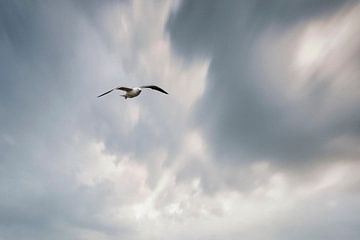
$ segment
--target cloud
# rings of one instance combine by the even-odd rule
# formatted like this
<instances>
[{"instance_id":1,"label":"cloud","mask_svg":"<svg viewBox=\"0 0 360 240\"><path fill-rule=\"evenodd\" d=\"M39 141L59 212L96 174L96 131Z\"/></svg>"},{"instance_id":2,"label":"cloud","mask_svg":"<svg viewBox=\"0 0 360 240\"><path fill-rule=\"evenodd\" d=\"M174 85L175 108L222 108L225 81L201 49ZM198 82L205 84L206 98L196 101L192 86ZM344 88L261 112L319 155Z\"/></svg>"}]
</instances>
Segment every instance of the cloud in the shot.
<instances>
[{"instance_id":1,"label":"cloud","mask_svg":"<svg viewBox=\"0 0 360 240\"><path fill-rule=\"evenodd\" d=\"M350 24L356 22L358 7L354 2L334 1L330 2L320 1L299 1L288 3L274 1L267 4L258 4L251 2L233 2L225 4L215 2L198 2L184 1L178 13L169 20L168 27L174 47L182 55L190 59L205 55L211 59L206 90L203 96L198 103L195 118L198 126L203 129L215 154L220 161L245 162L266 158L281 166L308 165L308 162L325 154L323 147L334 138L344 135L355 135L358 139L358 95L354 89L358 89L356 63L354 53L358 52L359 44L356 24ZM297 84L302 86L302 91L294 92ZM301 69L294 69L294 61L301 65ZM346 50L342 51L347 42L351 43Z\"/></svg>"},{"instance_id":2,"label":"cloud","mask_svg":"<svg viewBox=\"0 0 360 240\"><path fill-rule=\"evenodd\" d=\"M168 14L173 10L170 0L156 4L141 2L110 1L102 2L37 2L31 4L21 1L2 1L0 13L0 46L2 70L0 74L1 82L0 111L1 117L0 150L2 154L0 167L1 177L0 193L3 197L0 202L0 239L54 239L58 236L69 239L98 239L133 238L143 234L142 222L137 221L135 206L143 204L162 178L164 166L172 161L167 154L175 153L177 144L186 130L187 117L194 101L202 94L208 63L202 60L189 65L173 56L168 39L163 30ZM113 95L100 100L95 97L103 90L121 84L133 86L149 83L159 84L171 93L167 99L147 93L131 102L125 102ZM188 81L197 80L191 91L186 91Z\"/></svg>"},{"instance_id":3,"label":"cloud","mask_svg":"<svg viewBox=\"0 0 360 240\"><path fill-rule=\"evenodd\" d=\"M264 239L341 238L356 239L358 234L354 227L359 220L351 217L348 211L359 208L355 203L358 196L357 181L349 171L358 168L359 155L357 150L359 122L358 65L359 36L357 24L359 12L358 3L351 1L299 1L286 3L278 1L258 4L250 1L220 3L215 1L183 1L179 10L170 17L167 25L173 47L180 56L191 61L198 58L208 57L210 62L204 94L198 101L193 113L195 127L205 141L208 156L205 164L193 157L191 163L180 168L179 175L184 180L199 177L202 190L213 197L224 194L227 200L232 199L226 194L233 193L235 206L228 207L232 211L219 218L228 227L220 228L216 220L203 228L215 230L207 235L201 235L205 239L217 239L239 237L250 239ZM338 213L347 224L336 220L327 222ZM256 229L264 229L260 234Z\"/></svg>"},{"instance_id":4,"label":"cloud","mask_svg":"<svg viewBox=\"0 0 360 240\"><path fill-rule=\"evenodd\" d=\"M349 1L307 1L260 3L238 1L223 3L204 1L79 1L53 2L0 1L0 151L0 239L164 239L260 239L333 238L357 239L359 219L351 213L358 209L359 178L357 117L358 109L356 53L358 39L356 27L358 8ZM150 83L159 84L171 94L164 96L145 92L138 98L126 102L114 93L102 99L95 98L98 94L117 85L137 86ZM331 76L329 87L321 94L312 86L309 76L317 75L319 84L326 84L326 77ZM327 42L328 36L334 34L334 27L338 29L336 41ZM318 111L317 106L322 107L315 120L310 114ZM339 98L339 88L347 92L346 96ZM320 47L325 43L330 45L325 50ZM316 106L313 99L321 99Z\"/></svg>"}]
</instances>

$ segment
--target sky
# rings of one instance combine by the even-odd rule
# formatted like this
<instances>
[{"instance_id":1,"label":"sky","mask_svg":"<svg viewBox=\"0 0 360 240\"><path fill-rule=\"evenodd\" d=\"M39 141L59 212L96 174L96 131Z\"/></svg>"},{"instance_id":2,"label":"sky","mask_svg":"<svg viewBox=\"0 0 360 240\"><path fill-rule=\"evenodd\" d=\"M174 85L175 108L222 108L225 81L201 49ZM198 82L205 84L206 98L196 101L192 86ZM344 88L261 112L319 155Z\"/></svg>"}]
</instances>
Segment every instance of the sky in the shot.
<instances>
[{"instance_id":1,"label":"sky","mask_svg":"<svg viewBox=\"0 0 360 240\"><path fill-rule=\"evenodd\" d=\"M354 240L360 237L360 135L360 2L355 0L295 0L291 1L225 0L70 0L56 1L0 0L0 240L112 240L116 239L133 240L208 240L237 239L260 240L341 239ZM95 97L116 86L140 86L150 84L161 85L170 95L144 90L139 97L125 100L114 92L101 98Z\"/></svg>"}]
</instances>

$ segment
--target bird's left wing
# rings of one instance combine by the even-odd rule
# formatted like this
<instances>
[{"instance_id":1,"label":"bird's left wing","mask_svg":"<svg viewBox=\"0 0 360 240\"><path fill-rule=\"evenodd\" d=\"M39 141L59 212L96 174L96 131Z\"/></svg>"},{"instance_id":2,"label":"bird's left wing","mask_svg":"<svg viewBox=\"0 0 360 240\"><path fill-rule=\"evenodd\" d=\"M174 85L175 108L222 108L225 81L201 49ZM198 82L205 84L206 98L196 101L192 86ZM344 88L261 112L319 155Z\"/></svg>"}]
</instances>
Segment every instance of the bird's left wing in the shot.
<instances>
[{"instance_id":1,"label":"bird's left wing","mask_svg":"<svg viewBox=\"0 0 360 240\"><path fill-rule=\"evenodd\" d=\"M131 88L123 87L116 87L118 88L114 88L98 96L99 97L101 97L115 90L122 90L127 92L133 90Z\"/></svg>"},{"instance_id":2,"label":"bird's left wing","mask_svg":"<svg viewBox=\"0 0 360 240\"><path fill-rule=\"evenodd\" d=\"M103 96L113 91L115 89L112 89L108 91L96 97L98 97L98 98Z\"/></svg>"},{"instance_id":3,"label":"bird's left wing","mask_svg":"<svg viewBox=\"0 0 360 240\"><path fill-rule=\"evenodd\" d=\"M145 86L141 86L140 88L148 88L159 91L165 94L168 94L166 91L159 87L154 85L149 85Z\"/></svg>"}]
</instances>

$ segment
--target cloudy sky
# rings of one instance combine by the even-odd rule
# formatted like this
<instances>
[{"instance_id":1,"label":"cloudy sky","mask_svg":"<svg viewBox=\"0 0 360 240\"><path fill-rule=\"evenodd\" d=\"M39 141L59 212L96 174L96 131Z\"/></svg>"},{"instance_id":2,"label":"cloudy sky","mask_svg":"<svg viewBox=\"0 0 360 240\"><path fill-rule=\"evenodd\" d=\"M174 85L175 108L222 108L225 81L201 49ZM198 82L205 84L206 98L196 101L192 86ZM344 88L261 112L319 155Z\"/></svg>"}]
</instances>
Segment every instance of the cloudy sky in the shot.
<instances>
[{"instance_id":1,"label":"cloudy sky","mask_svg":"<svg viewBox=\"0 0 360 240\"><path fill-rule=\"evenodd\" d=\"M356 0L274 0L268 1L238 0L70 0L56 1L0 0L0 240L113 240L117 239L132 240L208 240L239 239L260 240L341 239L354 240L360 238L360 70L360 2ZM155 83L167 90L169 95L156 94L146 90L137 98L124 101L116 92L99 99L95 97L117 85L135 86Z\"/></svg>"}]
</instances>

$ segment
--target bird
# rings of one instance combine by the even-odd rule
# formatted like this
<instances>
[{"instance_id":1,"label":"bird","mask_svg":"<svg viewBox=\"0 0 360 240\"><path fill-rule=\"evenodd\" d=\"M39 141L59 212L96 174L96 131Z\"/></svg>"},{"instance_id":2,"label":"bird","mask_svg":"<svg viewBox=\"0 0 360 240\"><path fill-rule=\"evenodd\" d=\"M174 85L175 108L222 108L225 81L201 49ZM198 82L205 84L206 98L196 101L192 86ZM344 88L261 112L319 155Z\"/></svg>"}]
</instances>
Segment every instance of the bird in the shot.
<instances>
[{"instance_id":1,"label":"bird","mask_svg":"<svg viewBox=\"0 0 360 240\"><path fill-rule=\"evenodd\" d=\"M110 93L111 92L115 90L121 90L126 92L124 93L126 94L120 95L126 99L129 98L133 98L138 96L142 91L142 89L147 88L159 91L165 94L168 94L168 92L157 86L153 85L148 85L144 86L130 88L128 87L117 87L110 90L96 97L98 97L98 98Z\"/></svg>"}]
</instances>

